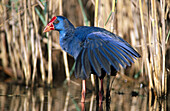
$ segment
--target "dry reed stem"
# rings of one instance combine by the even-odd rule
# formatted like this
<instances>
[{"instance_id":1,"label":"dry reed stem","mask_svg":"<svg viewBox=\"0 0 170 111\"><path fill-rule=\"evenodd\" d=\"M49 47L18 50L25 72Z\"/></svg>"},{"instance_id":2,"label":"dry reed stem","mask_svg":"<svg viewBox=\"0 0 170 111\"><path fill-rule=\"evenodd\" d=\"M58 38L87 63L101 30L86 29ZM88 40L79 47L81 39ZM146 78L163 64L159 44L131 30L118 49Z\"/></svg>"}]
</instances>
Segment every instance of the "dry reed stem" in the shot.
<instances>
[{"instance_id":1,"label":"dry reed stem","mask_svg":"<svg viewBox=\"0 0 170 111\"><path fill-rule=\"evenodd\" d=\"M8 17L8 19L6 19L2 22L4 23L0 23L0 27L2 27L3 26L5 22L9 22L14 16L10 16L12 17ZM34 4L31 6L28 4L28 10L32 9L29 7L38 6L40 4L37 3L35 4ZM23 10L20 10L16 13L18 14L16 15L21 14L24 12ZM31 0L28 0L28 2L31 2ZM4 6L5 6L5 5L4 4Z\"/></svg>"},{"instance_id":2,"label":"dry reed stem","mask_svg":"<svg viewBox=\"0 0 170 111\"><path fill-rule=\"evenodd\" d=\"M7 49L6 50L6 45L5 34L3 33L0 34L1 40L0 42L1 44L0 50L1 48L0 58L4 58L2 60L2 65L3 67L7 67L8 65L8 58L7 60L8 55L6 51ZM2 29L2 28L1 27L1 29Z\"/></svg>"},{"instance_id":3,"label":"dry reed stem","mask_svg":"<svg viewBox=\"0 0 170 111\"><path fill-rule=\"evenodd\" d=\"M139 0L140 13L142 29L142 37L141 41L143 46L142 49L143 54L142 58L143 56L143 61L147 62L146 63L145 69L146 68L147 69L149 78L149 84L150 82L149 87L149 88L153 88L152 75L150 67L150 65L148 57L148 55L147 46L146 41L147 43L146 38L144 25L143 12L143 10L141 0Z\"/></svg>"},{"instance_id":4,"label":"dry reed stem","mask_svg":"<svg viewBox=\"0 0 170 111\"><path fill-rule=\"evenodd\" d=\"M91 82L93 87L95 87L95 79L94 74L92 74L90 75L91 79Z\"/></svg>"},{"instance_id":5,"label":"dry reed stem","mask_svg":"<svg viewBox=\"0 0 170 111\"><path fill-rule=\"evenodd\" d=\"M24 0L24 33L25 39L26 43L25 41L26 45L26 49L28 53L28 42L27 39L28 41L28 37L27 24L27 9L26 8L27 4L26 0Z\"/></svg>"},{"instance_id":6,"label":"dry reed stem","mask_svg":"<svg viewBox=\"0 0 170 111\"><path fill-rule=\"evenodd\" d=\"M95 23L96 28L98 25L98 16L99 4L99 0L95 0L95 19L94 17Z\"/></svg>"},{"instance_id":7,"label":"dry reed stem","mask_svg":"<svg viewBox=\"0 0 170 111\"><path fill-rule=\"evenodd\" d=\"M41 46L40 39L39 35L37 33L37 37L38 41L37 39L38 43L38 47L40 56L40 66L41 76L43 83L45 82L46 78L45 73L44 62L43 58L43 54Z\"/></svg>"},{"instance_id":8,"label":"dry reed stem","mask_svg":"<svg viewBox=\"0 0 170 111\"><path fill-rule=\"evenodd\" d=\"M89 111L93 111L93 110L94 105L93 107L94 100L94 95L95 97L94 91L91 96L90 104Z\"/></svg>"},{"instance_id":9,"label":"dry reed stem","mask_svg":"<svg viewBox=\"0 0 170 111\"><path fill-rule=\"evenodd\" d=\"M115 12L114 14L115 10L115 0L112 0L112 10L111 14L112 12L111 16L110 29L111 32L115 31L114 30L114 25L113 27L114 23L114 18Z\"/></svg>"},{"instance_id":10,"label":"dry reed stem","mask_svg":"<svg viewBox=\"0 0 170 111\"><path fill-rule=\"evenodd\" d=\"M49 90L47 94L48 98L48 106L47 107L48 111L51 111L52 109L52 99L51 92Z\"/></svg>"},{"instance_id":11,"label":"dry reed stem","mask_svg":"<svg viewBox=\"0 0 170 111\"><path fill-rule=\"evenodd\" d=\"M16 59L14 59L16 64L17 70L18 72L21 68L19 59L21 58L17 55L21 54L19 52L19 44L16 38L16 31L17 27L15 25L16 17L13 17L12 20L13 21L12 26L12 43L14 58ZM12 10L11 14L12 12L12 16L15 16L16 12L14 9L15 4L14 3L13 1L11 4ZM21 74L22 80L23 78L23 74ZM19 76L18 74L17 76Z\"/></svg>"},{"instance_id":12,"label":"dry reed stem","mask_svg":"<svg viewBox=\"0 0 170 111\"><path fill-rule=\"evenodd\" d=\"M35 105L36 101L36 97L34 96L33 95L31 101L32 99L32 105L31 109L32 111L36 111L36 105L35 107L36 103ZM26 108L26 103L25 106ZM28 102L28 101L27 100L27 102Z\"/></svg>"},{"instance_id":13,"label":"dry reed stem","mask_svg":"<svg viewBox=\"0 0 170 111\"><path fill-rule=\"evenodd\" d=\"M66 52L62 50L63 54L64 65L65 67L66 78L68 82L69 84L70 82L70 75L68 63L67 54ZM59 15L62 15L63 13L62 4L62 0L59 0Z\"/></svg>"},{"instance_id":14,"label":"dry reed stem","mask_svg":"<svg viewBox=\"0 0 170 111\"><path fill-rule=\"evenodd\" d=\"M15 66L13 55L12 53L10 43L11 45L11 37L8 26L7 22L5 21L7 17L7 13L5 5L3 6L4 12L3 11L4 15L3 13L4 22L4 26L7 37L7 44L9 52L9 55L11 63L12 69L14 74L14 78L17 79L16 67ZM2 0L2 3L5 4L6 4L5 0Z\"/></svg>"},{"instance_id":15,"label":"dry reed stem","mask_svg":"<svg viewBox=\"0 0 170 111\"><path fill-rule=\"evenodd\" d=\"M40 37L38 33L38 26L37 25L36 19L34 20L36 25L35 25L36 27L35 27L35 30L36 30L36 43L38 43L36 45L38 44L39 54L40 55L40 71L41 71L41 78L42 78L42 82L44 83L46 79L46 76L45 76L44 60L43 59L42 47L41 48ZM35 10L35 8L33 8ZM35 12L34 12L35 15ZM36 53L37 54L37 53ZM51 67L52 67L52 66ZM52 69L52 68L51 69Z\"/></svg>"},{"instance_id":16,"label":"dry reed stem","mask_svg":"<svg viewBox=\"0 0 170 111\"><path fill-rule=\"evenodd\" d=\"M47 84L50 85L51 84L53 79L52 76L52 37L50 36L48 36L48 77ZM52 1L54 0L50 0L49 3L49 12L52 12Z\"/></svg>"},{"instance_id":17,"label":"dry reed stem","mask_svg":"<svg viewBox=\"0 0 170 111\"><path fill-rule=\"evenodd\" d=\"M35 28L36 38L36 42L35 40L36 47L34 47L34 41L34 36L31 37L32 48L33 62L33 68L34 66L33 71L32 82L34 83L36 69L37 63L37 58L39 53L40 57L40 65L41 77L44 84L46 78L45 75L44 62L43 57L42 50L40 42L40 38L38 32L39 27L38 29L35 13L35 6L33 6L32 9L33 20ZM36 49L36 51L34 54L34 48ZM38 54L38 50L39 48L39 52Z\"/></svg>"},{"instance_id":18,"label":"dry reed stem","mask_svg":"<svg viewBox=\"0 0 170 111\"><path fill-rule=\"evenodd\" d=\"M155 35L156 37L155 32L155 27L156 29L155 24L155 18L154 14L155 16L154 12L155 14L154 7L155 9L155 4L154 0L151 0L151 13L152 21L151 19L152 24L152 28L151 33L152 31L152 37L151 35L152 39L151 41L153 44L153 48L151 49L153 54L153 66L151 66L153 70L156 70L150 73L154 74L153 75L153 81L156 85L157 87L158 81L157 80L158 78L157 73L158 71L156 67L157 63L157 61L155 61L157 56L156 55L156 41L158 41L154 39L156 39Z\"/></svg>"},{"instance_id":19,"label":"dry reed stem","mask_svg":"<svg viewBox=\"0 0 170 111\"><path fill-rule=\"evenodd\" d=\"M39 93L40 101L41 102L40 105L40 111L43 111L44 105L45 96L44 93L44 88L40 88L42 89L39 89Z\"/></svg>"},{"instance_id":20,"label":"dry reed stem","mask_svg":"<svg viewBox=\"0 0 170 111\"><path fill-rule=\"evenodd\" d=\"M61 51L63 52L63 57L65 69L66 77L69 84L70 81L70 76L68 63L67 58L67 53L65 51Z\"/></svg>"},{"instance_id":21,"label":"dry reed stem","mask_svg":"<svg viewBox=\"0 0 170 111\"><path fill-rule=\"evenodd\" d=\"M38 0L36 0L36 1L43 11L45 8L42 3Z\"/></svg>"},{"instance_id":22,"label":"dry reed stem","mask_svg":"<svg viewBox=\"0 0 170 111\"><path fill-rule=\"evenodd\" d=\"M9 63L8 62L8 55L6 49L7 51L6 44L6 38L5 40L6 36L5 38L5 33L2 33L1 31L0 36L0 41L1 45L0 50L1 51L0 54L0 58L4 58L2 60L2 65L3 67L7 67ZM0 7L2 11L0 12L3 13L3 7L2 6ZM0 27L0 30L4 30L4 27ZM4 19L0 20L3 21L3 20Z\"/></svg>"},{"instance_id":23,"label":"dry reed stem","mask_svg":"<svg viewBox=\"0 0 170 111\"><path fill-rule=\"evenodd\" d=\"M34 36L31 37L32 51L32 56L33 62L32 60L33 64L33 68L32 79L32 86L34 83L34 81L36 73L36 69L37 61L38 52L37 49L38 51L37 44L37 38L35 42L34 41ZM32 13L33 21L35 29L36 35L36 37L38 32L37 25L35 15L35 10L34 12L35 8L36 7L32 7ZM35 43L35 47L34 45Z\"/></svg>"},{"instance_id":24,"label":"dry reed stem","mask_svg":"<svg viewBox=\"0 0 170 111\"><path fill-rule=\"evenodd\" d=\"M35 40L35 43L34 40L32 40L32 44L35 44L35 46L32 46L32 48L33 49L32 52L33 52L33 55L35 55L33 56L34 58L33 59L32 87L34 85L34 80L35 80L36 72L37 69L36 69L36 66L37 66L37 58L38 58L38 54L40 54L40 67L42 70L43 68L41 68L41 67L44 67L43 65L41 66L41 64L43 64L43 61L41 57L42 56L42 52L41 52L40 39L39 39L39 35L38 35L38 26L37 26L36 16L35 16L35 7L32 7L33 24L34 23L34 27L35 27L35 33L36 33L36 40ZM44 74L43 73L45 73L41 70L41 74L43 75L41 76L44 83ZM34 35L32 39L34 39ZM34 52L34 48L35 48L35 52ZM39 49L39 53L38 53L38 49Z\"/></svg>"},{"instance_id":25,"label":"dry reed stem","mask_svg":"<svg viewBox=\"0 0 170 111\"><path fill-rule=\"evenodd\" d=\"M159 96L159 97L165 94L166 93L165 89L166 89L165 83L166 79L165 74L166 73L165 70L165 23L162 23L162 28L160 27L158 27L158 21L159 19L162 21L160 22L165 22L165 18L164 17L165 13L164 11L161 13L161 17L162 18L159 18L157 11L157 10L160 6L162 11L162 7L163 9L164 10L165 8L166 7L163 8L162 6L162 1L160 1L160 5L155 1L152 0L151 3L151 19L152 25L151 23L152 28L151 33L150 35L150 29L148 30L149 32L149 37L151 34L151 41L153 44L153 48L151 48L150 49L151 60L153 72L154 89L156 92L157 96ZM159 41L161 41L161 47ZM162 64L162 69L161 67ZM149 46L151 47L151 45ZM163 16L162 14L163 13Z\"/></svg>"},{"instance_id":26,"label":"dry reed stem","mask_svg":"<svg viewBox=\"0 0 170 111\"><path fill-rule=\"evenodd\" d=\"M117 23L118 21L117 26L117 34L122 37L123 37L123 33L122 35L123 31L123 26L118 24L124 24L122 22L124 21L122 21L124 16L123 15L122 11L122 7L124 7L124 3L123 5L124 1L117 1L117 8L116 6L117 12L117 16L116 14L117 18ZM120 73L124 73L121 68L121 70L122 72ZM125 21L125 18L124 19Z\"/></svg>"},{"instance_id":27,"label":"dry reed stem","mask_svg":"<svg viewBox=\"0 0 170 111\"><path fill-rule=\"evenodd\" d=\"M35 14L34 16L35 12L33 12L33 10L35 6L30 7L32 6L30 5L34 3L34 1L32 1L28 0L28 7L29 13L33 14L31 15L33 20L31 21L34 21L30 23L30 38L31 46L32 60L32 64L34 62L35 56L35 48L34 35L35 31L34 33L34 24L33 26L34 22L35 16L34 18ZM34 67L34 66L33 65L33 67ZM34 70L34 69L33 68L33 70Z\"/></svg>"},{"instance_id":28,"label":"dry reed stem","mask_svg":"<svg viewBox=\"0 0 170 111\"><path fill-rule=\"evenodd\" d=\"M20 17L18 17L19 25L21 40L20 38L21 42L20 40L21 48L21 53L23 53L24 67L25 73L26 77L25 75L26 80L26 84L27 86L30 79L30 75L31 77L29 69L29 57L27 56L29 56L27 48L27 37L25 35L23 28L21 15L17 15ZM20 11L22 6L22 1L20 0L19 3L20 3L19 8Z\"/></svg>"},{"instance_id":29,"label":"dry reed stem","mask_svg":"<svg viewBox=\"0 0 170 111\"><path fill-rule=\"evenodd\" d=\"M37 64L38 50L38 46L37 42L35 42L35 46L36 50L35 48L35 54L33 63L33 67L32 80L32 88L34 86L35 74L36 76L37 69L36 68Z\"/></svg>"},{"instance_id":30,"label":"dry reed stem","mask_svg":"<svg viewBox=\"0 0 170 111\"><path fill-rule=\"evenodd\" d=\"M36 69L37 59L38 53L37 42L34 41L34 29L33 25L34 23L35 25L35 16L34 7L31 7L32 11L31 9L32 13L31 11L33 19L33 23L31 22L31 23L30 27L31 25L30 34L31 49L32 57L33 68L32 71L33 69L32 78L32 83L33 81L32 86L33 86L35 75L35 74L37 70Z\"/></svg>"},{"instance_id":31,"label":"dry reed stem","mask_svg":"<svg viewBox=\"0 0 170 111\"><path fill-rule=\"evenodd\" d=\"M30 69L29 58L29 54L27 48L27 44L26 46L27 42L26 44L27 40L25 39L27 39L25 35L24 37L24 31L21 29L23 29L22 26L21 16L19 13L18 16L19 27L20 33L20 38L21 52L23 55L24 56L21 55L22 58L23 56L22 62L23 64L21 65L23 65L25 77L26 81L25 80L27 86L30 79L31 75ZM22 4L22 0L20 0L19 3L20 3L19 10L21 10Z\"/></svg>"},{"instance_id":32,"label":"dry reed stem","mask_svg":"<svg viewBox=\"0 0 170 111\"><path fill-rule=\"evenodd\" d=\"M165 74L166 73L165 70L165 52L166 54L165 40L166 39L165 36L165 0L160 0L161 5L160 3L161 7L161 16L162 30L162 42L161 40L162 44L162 94L166 94L167 93L165 89L167 89L164 87L167 87L165 83L166 80L164 79L166 79Z\"/></svg>"},{"instance_id":33,"label":"dry reed stem","mask_svg":"<svg viewBox=\"0 0 170 111\"><path fill-rule=\"evenodd\" d=\"M115 1L116 0L112 0L112 5L111 16L110 29L112 33L114 30L114 25L113 27L114 21L115 9L115 4L116 6Z\"/></svg>"},{"instance_id":34,"label":"dry reed stem","mask_svg":"<svg viewBox=\"0 0 170 111\"><path fill-rule=\"evenodd\" d=\"M68 111L68 107L70 95L70 91L68 90L67 89L66 99L65 100L64 111Z\"/></svg>"},{"instance_id":35,"label":"dry reed stem","mask_svg":"<svg viewBox=\"0 0 170 111\"><path fill-rule=\"evenodd\" d=\"M159 37L158 31L158 27L157 22L158 24L157 19L157 15L156 11L157 7L156 2L152 0L151 2L152 14L152 20L153 18L152 23L152 32L153 36L152 34L153 40L153 46L154 44L153 53L154 57L153 55L154 62L153 60L154 65L153 63L154 66L152 66L155 71L153 71L153 77L155 85L154 86L159 96L161 93L161 86L160 88L161 84L161 80L160 82L161 75L161 71L160 67L161 63L160 58L161 58L160 53L160 49L159 44L158 40L159 41L158 37Z\"/></svg>"}]
</instances>

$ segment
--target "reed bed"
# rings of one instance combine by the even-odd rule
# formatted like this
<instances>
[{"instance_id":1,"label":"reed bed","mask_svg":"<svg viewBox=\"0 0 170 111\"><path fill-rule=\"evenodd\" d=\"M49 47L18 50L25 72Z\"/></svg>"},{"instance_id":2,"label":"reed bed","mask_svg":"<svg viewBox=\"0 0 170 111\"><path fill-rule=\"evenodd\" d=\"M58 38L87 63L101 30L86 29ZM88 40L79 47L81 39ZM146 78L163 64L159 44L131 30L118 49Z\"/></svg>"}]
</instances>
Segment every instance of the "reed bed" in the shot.
<instances>
[{"instance_id":1,"label":"reed bed","mask_svg":"<svg viewBox=\"0 0 170 111\"><path fill-rule=\"evenodd\" d=\"M2 68L0 68L3 71L16 81L21 81L21 83L25 83L28 87L31 83L33 87L38 80L40 84L45 84L52 85L54 76L61 73L54 74L55 70L59 70L52 65L56 62L60 67L60 63L57 62L61 54L54 55L54 51L61 51L58 39L58 33L54 32L43 34L43 29L47 23L53 16L60 15L66 16L75 26L86 25L97 26L105 28L122 37L132 45L142 56L142 58L137 60L131 67L126 70L122 68L119 73L120 75L135 79L145 78L143 82L149 83L149 90L153 89L155 95L161 97L167 94L167 78L170 64L168 60L165 59L170 57L166 52L170 50L169 35L170 31L169 24L169 9L170 5L169 1L163 0L158 1L156 0L147 1L139 0L105 0L107 1L99 0L70 0L69 2L65 0L3 0L0 3L1 14L0 18L0 41L1 45L0 50L0 64ZM62 51L63 61L63 67L65 70L67 80L70 81L70 74L74 71L74 66L70 72L69 70L71 67L68 61L70 57L68 58L66 53ZM94 83L94 77L92 77L93 85Z\"/></svg>"}]
</instances>

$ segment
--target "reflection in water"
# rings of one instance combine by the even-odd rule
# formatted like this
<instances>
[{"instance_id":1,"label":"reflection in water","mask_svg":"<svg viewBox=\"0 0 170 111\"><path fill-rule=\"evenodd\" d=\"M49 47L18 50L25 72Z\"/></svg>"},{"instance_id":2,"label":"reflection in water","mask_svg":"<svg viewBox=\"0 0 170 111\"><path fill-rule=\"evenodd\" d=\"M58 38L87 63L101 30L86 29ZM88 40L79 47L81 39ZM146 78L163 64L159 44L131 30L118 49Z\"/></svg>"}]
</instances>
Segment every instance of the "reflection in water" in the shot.
<instances>
[{"instance_id":1,"label":"reflection in water","mask_svg":"<svg viewBox=\"0 0 170 111\"><path fill-rule=\"evenodd\" d=\"M151 105L151 103L148 94L147 88L141 88L137 86L140 86L136 83L124 82L120 80L115 80L113 84L112 88L110 91L110 97L106 99L104 95L104 98L102 102L99 101L99 97L97 97L95 92L91 90L93 89L90 81L88 82L87 83L87 87L86 102L84 103L79 102L81 101L81 81L79 80L74 80L74 84L73 81L69 86L65 85L59 86L61 87L49 88L40 87L32 88L26 88L23 86L0 83L0 111L82 111L97 111L132 111L144 111L161 110L168 111L167 102L166 100L157 101L159 99L155 98ZM106 88L104 94L105 95L106 95Z\"/></svg>"},{"instance_id":2,"label":"reflection in water","mask_svg":"<svg viewBox=\"0 0 170 111\"><path fill-rule=\"evenodd\" d=\"M65 102L64 111L67 111L68 109L69 100L70 96L70 91L67 91Z\"/></svg>"},{"instance_id":3,"label":"reflection in water","mask_svg":"<svg viewBox=\"0 0 170 111\"><path fill-rule=\"evenodd\" d=\"M93 91L91 98L90 103L89 111L92 111L93 107L94 99L95 96Z\"/></svg>"}]
</instances>

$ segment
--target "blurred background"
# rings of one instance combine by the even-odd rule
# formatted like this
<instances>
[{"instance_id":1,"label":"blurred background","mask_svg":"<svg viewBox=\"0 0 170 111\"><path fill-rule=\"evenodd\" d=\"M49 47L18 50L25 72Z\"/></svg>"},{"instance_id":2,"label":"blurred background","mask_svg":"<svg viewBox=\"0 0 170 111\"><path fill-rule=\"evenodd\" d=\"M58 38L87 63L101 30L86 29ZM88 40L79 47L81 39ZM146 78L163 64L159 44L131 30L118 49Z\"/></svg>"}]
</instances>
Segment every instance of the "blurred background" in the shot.
<instances>
[{"instance_id":1,"label":"blurred background","mask_svg":"<svg viewBox=\"0 0 170 111\"><path fill-rule=\"evenodd\" d=\"M62 111L60 110L70 111L81 110L80 95L81 97L81 80L74 78L74 59L61 50L59 43L59 34L56 30L48 33L43 33L44 28L53 16L61 15L66 17L73 23L75 27L84 25L89 26L95 26L104 28L120 36L127 41L140 53L142 57L136 60L134 64L126 69L121 68L121 69L116 76L114 81L111 85L111 99L109 104L104 101L102 110L115 110L119 111L126 110L136 111L157 110L166 110L170 109L170 100L168 96L170 72L170 42L169 38L170 34L170 0L104 0L0 0L0 73L0 110L4 111L9 110L13 111L26 110L47 110ZM86 110L98 110L100 109L95 99L94 84L93 78L87 81L87 101L85 105ZM114 76L109 78L113 80ZM67 83L71 83L68 87Z\"/></svg>"}]
</instances>

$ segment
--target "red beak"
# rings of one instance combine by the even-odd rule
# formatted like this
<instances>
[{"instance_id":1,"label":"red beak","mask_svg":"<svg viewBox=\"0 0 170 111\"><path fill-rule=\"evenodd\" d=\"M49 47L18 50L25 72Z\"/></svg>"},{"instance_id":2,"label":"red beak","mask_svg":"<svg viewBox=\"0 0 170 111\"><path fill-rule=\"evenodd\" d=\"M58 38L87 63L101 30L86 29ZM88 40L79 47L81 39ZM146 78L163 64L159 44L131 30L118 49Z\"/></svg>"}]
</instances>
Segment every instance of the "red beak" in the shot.
<instances>
[{"instance_id":1,"label":"red beak","mask_svg":"<svg viewBox=\"0 0 170 111\"><path fill-rule=\"evenodd\" d=\"M54 16L44 29L43 33L46 32L51 31L49 30L54 30L54 26L53 23L56 19L58 17Z\"/></svg>"}]
</instances>

